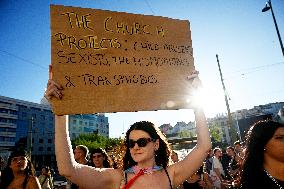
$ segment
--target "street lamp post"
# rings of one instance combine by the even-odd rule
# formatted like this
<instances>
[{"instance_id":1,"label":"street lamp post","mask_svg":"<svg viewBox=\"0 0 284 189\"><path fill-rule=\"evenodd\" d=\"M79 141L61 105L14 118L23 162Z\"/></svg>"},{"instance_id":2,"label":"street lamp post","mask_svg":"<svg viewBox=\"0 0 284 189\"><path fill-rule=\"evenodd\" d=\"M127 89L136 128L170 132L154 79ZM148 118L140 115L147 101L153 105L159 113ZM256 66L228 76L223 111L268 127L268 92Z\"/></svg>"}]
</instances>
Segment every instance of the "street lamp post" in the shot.
<instances>
[{"instance_id":1,"label":"street lamp post","mask_svg":"<svg viewBox=\"0 0 284 189\"><path fill-rule=\"evenodd\" d=\"M28 138L27 136L28 140L28 144L27 149L29 150L27 150L29 155L30 161L32 158L32 133L34 121L34 117L32 116L30 120L30 122L28 130Z\"/></svg>"},{"instance_id":2,"label":"street lamp post","mask_svg":"<svg viewBox=\"0 0 284 189\"><path fill-rule=\"evenodd\" d=\"M271 10L272 15L274 22L277 33L281 48L283 56L284 58L284 49L282 41L278 27L274 14L272 6L271 0L267 1L269 2L266 2L266 4L264 8L263 7L262 12L267 12L265 11Z\"/></svg>"}]
</instances>

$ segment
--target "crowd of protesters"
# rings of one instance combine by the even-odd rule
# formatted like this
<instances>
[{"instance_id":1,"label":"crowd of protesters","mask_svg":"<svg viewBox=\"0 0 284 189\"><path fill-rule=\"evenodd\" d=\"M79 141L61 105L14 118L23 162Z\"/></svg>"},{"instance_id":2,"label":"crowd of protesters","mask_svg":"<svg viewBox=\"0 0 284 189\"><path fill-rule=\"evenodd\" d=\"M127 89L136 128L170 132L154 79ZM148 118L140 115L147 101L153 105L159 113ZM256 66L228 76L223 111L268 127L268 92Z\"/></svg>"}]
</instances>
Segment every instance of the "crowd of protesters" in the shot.
<instances>
[{"instance_id":1,"label":"crowd of protesters","mask_svg":"<svg viewBox=\"0 0 284 189\"><path fill-rule=\"evenodd\" d=\"M224 148L216 147L208 152L208 155L201 169L197 171L197 173L187 180L191 185L187 184L179 187L179 189L239 189L250 189L259 188L280 189L284 188L284 126L281 122L269 120L259 121L252 125L247 133L246 140L242 143L237 141L231 146Z\"/></svg>"},{"instance_id":2,"label":"crowd of protesters","mask_svg":"<svg viewBox=\"0 0 284 189\"><path fill-rule=\"evenodd\" d=\"M224 148L216 147L208 151L208 154L202 166L192 175L176 188L179 189L239 189L262 188L279 189L284 188L284 123L279 121L266 120L257 122L251 126L247 133L246 140L242 143L238 140L232 145ZM32 164L26 152L19 150L14 150L8 159L6 168L1 171L0 178L0 188L6 189L15 188L30 188L35 189L37 188L50 189L54 188L53 179L49 166L42 167L41 175L36 175ZM90 154L87 147L83 145L77 145L73 151L75 160L78 163L98 168L117 168L112 160L104 149L100 148L93 149ZM171 154L171 163L174 164L180 161L178 153L172 149ZM71 183L63 188L79 188L81 187ZM1 165L3 165L3 158L1 158Z\"/></svg>"}]
</instances>

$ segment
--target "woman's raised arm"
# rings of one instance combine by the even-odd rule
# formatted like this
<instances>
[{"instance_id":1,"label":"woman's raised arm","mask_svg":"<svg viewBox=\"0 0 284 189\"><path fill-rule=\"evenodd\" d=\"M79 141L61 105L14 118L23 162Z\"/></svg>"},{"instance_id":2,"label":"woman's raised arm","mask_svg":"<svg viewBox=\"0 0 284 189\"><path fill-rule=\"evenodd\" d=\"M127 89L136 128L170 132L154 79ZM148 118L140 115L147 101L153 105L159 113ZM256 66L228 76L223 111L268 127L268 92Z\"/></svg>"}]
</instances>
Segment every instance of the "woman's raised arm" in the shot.
<instances>
[{"instance_id":1,"label":"woman's raised arm","mask_svg":"<svg viewBox=\"0 0 284 189\"><path fill-rule=\"evenodd\" d=\"M75 161L73 153L71 146L71 142L69 137L68 124L68 116L59 116L55 115L55 148L57 164L59 171L59 173L74 183L84 188L102 188L103 185L103 188L119 188L119 184L121 179L121 174L119 169L96 169L96 168L80 164Z\"/></svg>"},{"instance_id":2,"label":"woman's raised arm","mask_svg":"<svg viewBox=\"0 0 284 189\"><path fill-rule=\"evenodd\" d=\"M197 139L197 143L196 145L188 155L182 160L174 164L169 167L169 171L171 175L173 180L174 186L177 186L192 175L193 174L202 166L205 159L209 150L211 149L211 141L210 137L209 130L204 112L202 108L199 104L195 104L193 101L193 108L195 116L196 127ZM193 85L197 85L198 86L193 86L194 88L198 88L200 84L199 78L198 78L196 73L193 73L193 77L190 76L190 79L194 79L192 83Z\"/></svg>"},{"instance_id":3,"label":"woman's raised arm","mask_svg":"<svg viewBox=\"0 0 284 189\"><path fill-rule=\"evenodd\" d=\"M109 188L113 189L115 188L119 188L119 186L122 174L120 169L98 169L77 163L74 158L71 143L69 136L68 125L68 116L62 115L64 116L55 115L55 150L58 169L60 174L79 186L83 188L103 188ZM51 68L50 66L50 78L48 82L47 88L45 92L45 97L48 101L52 98L61 99L63 98L63 87L61 86L52 79Z\"/></svg>"}]
</instances>

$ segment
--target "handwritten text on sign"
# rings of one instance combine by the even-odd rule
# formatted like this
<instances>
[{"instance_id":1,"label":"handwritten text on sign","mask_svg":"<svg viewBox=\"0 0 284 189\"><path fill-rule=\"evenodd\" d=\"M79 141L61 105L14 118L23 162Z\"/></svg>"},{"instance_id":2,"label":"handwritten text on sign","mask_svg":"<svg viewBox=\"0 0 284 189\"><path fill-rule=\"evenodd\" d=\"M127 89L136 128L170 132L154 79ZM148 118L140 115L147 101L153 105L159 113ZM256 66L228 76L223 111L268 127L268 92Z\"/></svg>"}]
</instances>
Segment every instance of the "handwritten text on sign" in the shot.
<instances>
[{"instance_id":1,"label":"handwritten text on sign","mask_svg":"<svg viewBox=\"0 0 284 189\"><path fill-rule=\"evenodd\" d=\"M177 109L186 107L185 101L189 92L189 83L186 78L194 68L192 52L191 34L188 21L177 20L161 17L132 14L92 9L51 5L51 46L53 79L64 87L64 96L62 100L52 100L53 109L56 114L72 114L104 112L113 112L167 109Z\"/></svg>"}]
</instances>

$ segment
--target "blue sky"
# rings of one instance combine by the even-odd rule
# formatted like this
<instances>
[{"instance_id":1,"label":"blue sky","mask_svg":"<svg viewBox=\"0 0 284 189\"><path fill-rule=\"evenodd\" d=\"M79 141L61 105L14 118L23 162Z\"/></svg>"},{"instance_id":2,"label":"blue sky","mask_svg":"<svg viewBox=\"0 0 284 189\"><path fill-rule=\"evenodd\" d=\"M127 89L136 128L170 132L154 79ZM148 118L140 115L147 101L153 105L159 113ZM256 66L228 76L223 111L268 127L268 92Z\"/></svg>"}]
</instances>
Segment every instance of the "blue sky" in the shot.
<instances>
[{"instance_id":1,"label":"blue sky","mask_svg":"<svg viewBox=\"0 0 284 189\"><path fill-rule=\"evenodd\" d=\"M31 0L27 1L19 0L0 0L0 7L0 71L0 95L33 102L40 102L48 79L48 66L50 62L50 33L49 4L55 4L107 10L149 15L161 16L190 21L192 34L193 52L196 67L200 72L200 77L203 82L206 91L205 110L207 116L212 118L215 114L227 112L215 55L218 54L227 90L231 100L229 101L232 111L251 108L257 105L284 101L284 60L270 10L264 13L260 12L265 5L265 0L206 0L103 0L67 0L54 0L50 1L44 0ZM179 110L177 111L162 111L108 114L110 125L110 137L120 136L128 127L131 123L141 120L149 120L158 125L169 122L173 125L178 121L188 121L193 120L192 110ZM272 0L273 9L275 14L282 39L284 35L284 0Z\"/></svg>"}]
</instances>

